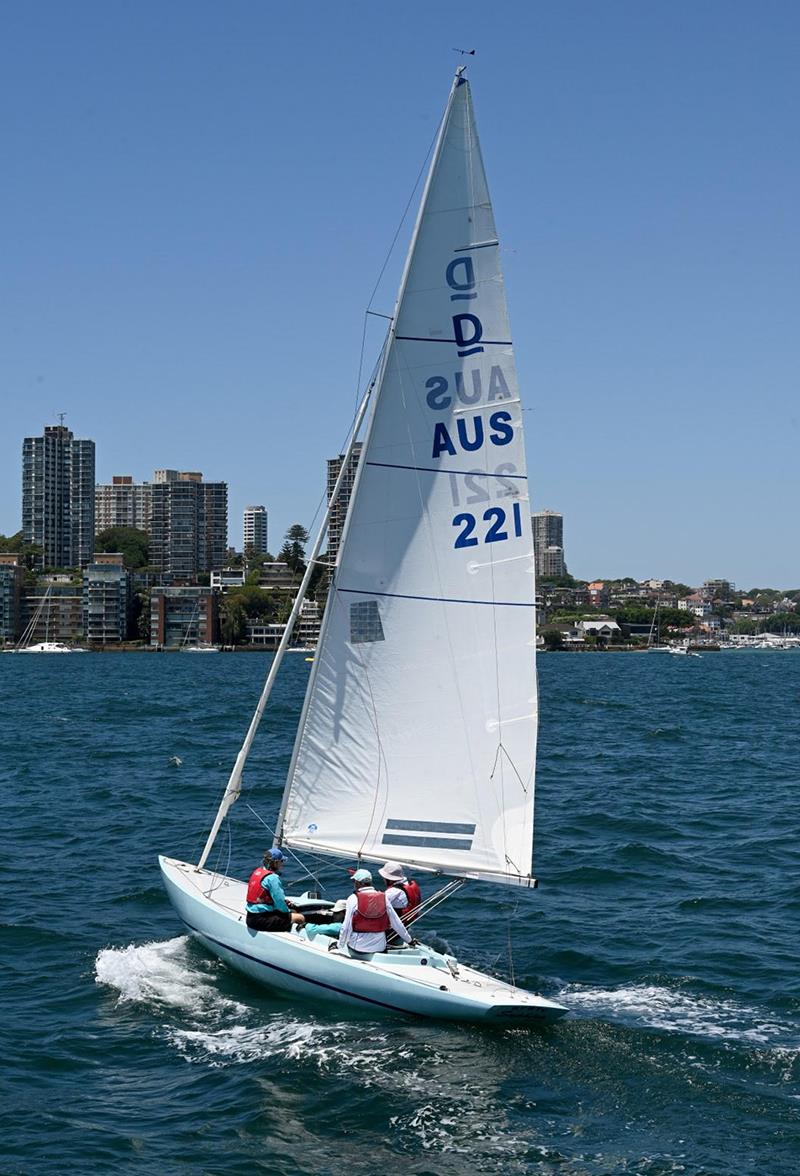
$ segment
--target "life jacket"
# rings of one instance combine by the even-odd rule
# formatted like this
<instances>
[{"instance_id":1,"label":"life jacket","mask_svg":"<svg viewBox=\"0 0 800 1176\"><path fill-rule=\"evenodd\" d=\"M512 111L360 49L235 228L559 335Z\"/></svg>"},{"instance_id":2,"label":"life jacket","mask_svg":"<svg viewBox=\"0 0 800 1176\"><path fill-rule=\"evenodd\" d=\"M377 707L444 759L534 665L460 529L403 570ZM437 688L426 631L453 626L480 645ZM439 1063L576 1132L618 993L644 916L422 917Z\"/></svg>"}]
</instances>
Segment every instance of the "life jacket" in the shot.
<instances>
[{"instance_id":1,"label":"life jacket","mask_svg":"<svg viewBox=\"0 0 800 1176\"><path fill-rule=\"evenodd\" d=\"M377 891L367 891L361 890L356 893L357 901L357 910L353 913L352 929L357 932L385 932L390 929L391 925L386 908L386 900L385 893Z\"/></svg>"},{"instance_id":2,"label":"life jacket","mask_svg":"<svg viewBox=\"0 0 800 1176\"><path fill-rule=\"evenodd\" d=\"M263 878L270 874L274 873L274 871L263 866L256 869L251 875L248 884L246 901L250 904L257 905L266 905L270 907L274 907L274 904L271 893L261 885Z\"/></svg>"},{"instance_id":3,"label":"life jacket","mask_svg":"<svg viewBox=\"0 0 800 1176\"><path fill-rule=\"evenodd\" d=\"M413 921L414 917L413 912L420 904L422 900L421 889L415 880L410 879L404 882L393 882L392 884L406 895L408 902L406 907L397 912L402 922L406 924Z\"/></svg>"}]
</instances>

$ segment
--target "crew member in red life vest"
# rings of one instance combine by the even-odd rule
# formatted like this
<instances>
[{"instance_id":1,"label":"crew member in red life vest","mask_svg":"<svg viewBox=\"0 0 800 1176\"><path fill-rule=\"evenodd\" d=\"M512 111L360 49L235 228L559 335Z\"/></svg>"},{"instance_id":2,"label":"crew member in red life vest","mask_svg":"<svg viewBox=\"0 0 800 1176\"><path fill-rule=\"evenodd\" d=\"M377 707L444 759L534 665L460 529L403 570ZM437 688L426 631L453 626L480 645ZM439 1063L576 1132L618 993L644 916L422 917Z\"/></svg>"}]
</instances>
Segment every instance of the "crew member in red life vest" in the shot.
<instances>
[{"instance_id":1,"label":"crew member in red life vest","mask_svg":"<svg viewBox=\"0 0 800 1176\"><path fill-rule=\"evenodd\" d=\"M305 920L302 914L292 911L286 899L279 875L285 865L286 857L278 847L266 851L263 858L263 865L253 872L248 882L246 908L246 923L249 928L258 931L283 932L290 931L294 923L303 927Z\"/></svg>"},{"instance_id":2,"label":"crew member in red life vest","mask_svg":"<svg viewBox=\"0 0 800 1176\"><path fill-rule=\"evenodd\" d=\"M393 861L388 861L377 871L387 884L385 893L387 902L391 904L398 913L403 923L407 925L414 920L414 910L420 905L422 898L420 889L416 881L407 879L403 866L399 862Z\"/></svg>"},{"instance_id":3,"label":"crew member in red life vest","mask_svg":"<svg viewBox=\"0 0 800 1176\"><path fill-rule=\"evenodd\" d=\"M387 944L386 932L391 929L407 944L416 943L403 925L394 908L386 901L386 894L374 888L370 872L362 868L355 871L352 878L354 891L347 899L344 918L338 940L338 949L343 952L347 947L358 954L385 952Z\"/></svg>"}]
</instances>

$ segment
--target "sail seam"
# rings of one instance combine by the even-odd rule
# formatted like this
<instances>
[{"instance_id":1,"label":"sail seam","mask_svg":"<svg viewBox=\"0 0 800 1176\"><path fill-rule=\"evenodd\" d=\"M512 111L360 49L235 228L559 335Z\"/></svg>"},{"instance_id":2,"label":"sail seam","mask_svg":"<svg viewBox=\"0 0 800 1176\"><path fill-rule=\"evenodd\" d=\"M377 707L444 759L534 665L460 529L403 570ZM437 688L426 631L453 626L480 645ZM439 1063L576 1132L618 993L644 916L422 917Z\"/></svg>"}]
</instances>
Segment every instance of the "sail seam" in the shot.
<instances>
[{"instance_id":1,"label":"sail seam","mask_svg":"<svg viewBox=\"0 0 800 1176\"><path fill-rule=\"evenodd\" d=\"M463 346L457 339L407 336L396 334L395 339L401 341L418 341ZM513 346L513 341L509 340L489 340L482 337L480 339L481 345Z\"/></svg>"},{"instance_id":2,"label":"sail seam","mask_svg":"<svg viewBox=\"0 0 800 1176\"><path fill-rule=\"evenodd\" d=\"M512 474L500 472L494 473L489 471L467 470L455 470L432 467L370 461L366 461L365 465L383 468L400 469L412 471L429 472L467 476L483 476L528 481L527 475Z\"/></svg>"},{"instance_id":3,"label":"sail seam","mask_svg":"<svg viewBox=\"0 0 800 1176\"><path fill-rule=\"evenodd\" d=\"M352 589L335 586L335 592L357 594L367 596L372 596L446 603L459 603L481 605L535 608L535 604L531 602L501 601L493 600L477 600L465 598L452 598L420 595L379 592L368 589Z\"/></svg>"}]
</instances>

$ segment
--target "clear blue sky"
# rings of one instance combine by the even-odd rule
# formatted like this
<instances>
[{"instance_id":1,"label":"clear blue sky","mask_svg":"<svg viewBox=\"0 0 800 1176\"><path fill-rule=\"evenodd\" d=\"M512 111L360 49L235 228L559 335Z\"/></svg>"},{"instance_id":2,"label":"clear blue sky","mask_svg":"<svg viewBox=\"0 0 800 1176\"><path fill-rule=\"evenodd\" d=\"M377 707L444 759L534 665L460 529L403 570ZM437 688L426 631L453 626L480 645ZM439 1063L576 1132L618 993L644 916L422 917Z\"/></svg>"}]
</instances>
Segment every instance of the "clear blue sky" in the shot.
<instances>
[{"instance_id":1,"label":"clear blue sky","mask_svg":"<svg viewBox=\"0 0 800 1176\"><path fill-rule=\"evenodd\" d=\"M793 2L494 2L287 4L257 0L10 2L4 6L0 61L3 179L0 185L0 389L0 532L20 527L20 443L64 411L76 435L96 439L98 481L122 472L146 480L158 466L196 469L230 484L231 541L241 542L241 509L250 502L268 505L273 549L289 523L310 520L323 489L325 458L338 451L353 406L364 309L440 115L457 59L450 47L477 47L470 74L501 240L524 401L534 507L563 511L568 564L576 576L669 576L693 583L724 575L744 585L800 586L797 526L800 455L798 352L800 166L797 147L799 6ZM389 312L408 234L406 226L373 306Z\"/></svg>"}]
</instances>

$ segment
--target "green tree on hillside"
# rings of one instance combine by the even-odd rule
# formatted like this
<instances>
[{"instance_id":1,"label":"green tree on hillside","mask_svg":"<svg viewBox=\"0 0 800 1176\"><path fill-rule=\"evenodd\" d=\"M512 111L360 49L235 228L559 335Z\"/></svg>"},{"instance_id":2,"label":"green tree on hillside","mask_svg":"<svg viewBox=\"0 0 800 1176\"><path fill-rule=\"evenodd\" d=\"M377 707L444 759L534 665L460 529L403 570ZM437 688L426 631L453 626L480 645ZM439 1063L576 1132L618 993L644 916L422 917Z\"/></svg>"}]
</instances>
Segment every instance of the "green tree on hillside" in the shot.
<instances>
[{"instance_id":1,"label":"green tree on hillside","mask_svg":"<svg viewBox=\"0 0 800 1176\"><path fill-rule=\"evenodd\" d=\"M306 569L305 554L305 547L309 538L307 530L301 524L293 524L286 532L284 544L279 554L279 560L287 564L290 569L297 574L302 574Z\"/></svg>"},{"instance_id":2,"label":"green tree on hillside","mask_svg":"<svg viewBox=\"0 0 800 1176\"><path fill-rule=\"evenodd\" d=\"M23 536L24 532L20 531L10 536L0 535L0 552L19 555L21 564L31 571L37 563L41 566L41 558L44 550L38 545L25 542Z\"/></svg>"},{"instance_id":3,"label":"green tree on hillside","mask_svg":"<svg viewBox=\"0 0 800 1176\"><path fill-rule=\"evenodd\" d=\"M223 643L227 645L235 645L240 643L246 635L247 621L247 614L241 601L230 594L221 601L220 608L220 630Z\"/></svg>"},{"instance_id":4,"label":"green tree on hillside","mask_svg":"<svg viewBox=\"0 0 800 1176\"><path fill-rule=\"evenodd\" d=\"M149 554L149 539L147 533L138 529L130 527L113 527L104 529L95 536L95 552L102 552L121 553L126 567L133 570L147 567Z\"/></svg>"}]
</instances>

